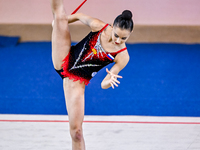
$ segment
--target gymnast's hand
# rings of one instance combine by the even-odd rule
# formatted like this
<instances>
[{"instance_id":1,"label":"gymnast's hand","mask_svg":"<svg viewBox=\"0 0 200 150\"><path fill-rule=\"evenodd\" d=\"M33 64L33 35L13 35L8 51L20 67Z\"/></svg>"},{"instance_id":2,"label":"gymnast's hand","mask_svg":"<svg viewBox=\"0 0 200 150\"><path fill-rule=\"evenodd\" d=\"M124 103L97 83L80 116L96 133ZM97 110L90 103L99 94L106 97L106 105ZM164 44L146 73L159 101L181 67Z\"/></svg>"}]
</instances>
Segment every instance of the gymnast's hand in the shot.
<instances>
[{"instance_id":1,"label":"gymnast's hand","mask_svg":"<svg viewBox=\"0 0 200 150\"><path fill-rule=\"evenodd\" d=\"M122 76L118 75L115 74L111 72L106 68L106 72L110 75L109 83L114 90L114 86L118 87L118 83L119 84L121 83L116 79L118 78L122 78Z\"/></svg>"}]
</instances>

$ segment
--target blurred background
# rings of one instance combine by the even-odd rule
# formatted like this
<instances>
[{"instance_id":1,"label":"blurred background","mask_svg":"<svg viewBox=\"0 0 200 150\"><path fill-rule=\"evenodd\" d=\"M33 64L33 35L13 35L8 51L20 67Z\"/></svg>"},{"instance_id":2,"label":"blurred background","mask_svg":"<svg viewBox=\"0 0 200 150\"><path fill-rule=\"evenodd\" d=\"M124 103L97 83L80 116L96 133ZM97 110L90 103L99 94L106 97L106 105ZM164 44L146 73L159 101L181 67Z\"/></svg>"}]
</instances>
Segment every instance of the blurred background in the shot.
<instances>
[{"instance_id":1,"label":"blurred background","mask_svg":"<svg viewBox=\"0 0 200 150\"><path fill-rule=\"evenodd\" d=\"M120 14L123 10L128 9L132 11L135 25L133 33L127 43L127 46L131 59L127 67L120 73L123 77L120 86L114 90L111 89L105 90L100 89L100 83L106 74L105 69L101 70L86 88L86 115L134 115L157 116L200 116L200 81L199 77L200 71L200 17L199 0L133 0L88 0L78 12L84 13L102 20L107 23L112 24L116 16ZM67 114L65 106L65 102L62 87L62 81L59 76L55 73L51 60L51 34L52 28L51 23L53 19L51 10L50 1L44 0L0 0L0 114ZM73 44L81 40L84 36L90 32L90 29L79 22L70 25L70 28ZM72 1L64 0L66 11L69 15L83 0L74 0Z\"/></svg>"}]
</instances>

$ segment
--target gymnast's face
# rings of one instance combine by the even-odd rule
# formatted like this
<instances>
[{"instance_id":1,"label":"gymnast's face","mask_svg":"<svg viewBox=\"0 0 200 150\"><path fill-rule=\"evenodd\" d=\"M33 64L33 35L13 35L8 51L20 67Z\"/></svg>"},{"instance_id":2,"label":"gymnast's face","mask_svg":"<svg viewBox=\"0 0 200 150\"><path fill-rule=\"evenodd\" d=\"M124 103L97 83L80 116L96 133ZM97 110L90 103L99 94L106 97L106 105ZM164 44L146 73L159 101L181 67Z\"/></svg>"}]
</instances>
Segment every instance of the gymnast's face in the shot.
<instances>
[{"instance_id":1,"label":"gymnast's face","mask_svg":"<svg viewBox=\"0 0 200 150\"><path fill-rule=\"evenodd\" d=\"M118 45L122 44L126 42L130 36L131 33L130 30L124 29L122 29L116 26L114 26L112 32L112 40L114 43L114 44Z\"/></svg>"}]
</instances>

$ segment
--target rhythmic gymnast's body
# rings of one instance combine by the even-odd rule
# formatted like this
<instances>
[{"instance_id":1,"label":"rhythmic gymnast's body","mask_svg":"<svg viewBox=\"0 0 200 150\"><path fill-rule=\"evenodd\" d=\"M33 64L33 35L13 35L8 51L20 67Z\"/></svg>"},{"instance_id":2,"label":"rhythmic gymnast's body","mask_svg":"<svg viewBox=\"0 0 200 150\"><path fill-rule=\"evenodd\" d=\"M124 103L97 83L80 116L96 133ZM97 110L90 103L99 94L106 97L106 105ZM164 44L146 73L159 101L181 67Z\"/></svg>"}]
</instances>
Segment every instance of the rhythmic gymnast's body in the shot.
<instances>
[{"instance_id":1,"label":"rhythmic gymnast's body","mask_svg":"<svg viewBox=\"0 0 200 150\"><path fill-rule=\"evenodd\" d=\"M84 101L85 85L87 85L92 77L102 68L110 63L115 62L113 66L110 70L106 69L107 73L108 73L101 83L101 87L105 89L116 86L117 87L120 82L116 78L123 78L117 74L127 65L129 59L129 55L127 51L125 43L129 37L133 29L132 13L127 10L125 11L115 19L113 26L107 24L98 19L96 19L81 13L77 13L72 15L67 16L65 12L62 0L51 0L51 4L54 17L54 22L52 34L52 58L53 64L55 69L63 79L63 85L65 97L69 120L70 129L70 133L72 140L72 150L85 150L85 144L83 136L82 127L84 116ZM91 28L91 32L81 41L75 46L71 46L70 32L67 24L74 22L78 20L87 25Z\"/></svg>"}]
</instances>

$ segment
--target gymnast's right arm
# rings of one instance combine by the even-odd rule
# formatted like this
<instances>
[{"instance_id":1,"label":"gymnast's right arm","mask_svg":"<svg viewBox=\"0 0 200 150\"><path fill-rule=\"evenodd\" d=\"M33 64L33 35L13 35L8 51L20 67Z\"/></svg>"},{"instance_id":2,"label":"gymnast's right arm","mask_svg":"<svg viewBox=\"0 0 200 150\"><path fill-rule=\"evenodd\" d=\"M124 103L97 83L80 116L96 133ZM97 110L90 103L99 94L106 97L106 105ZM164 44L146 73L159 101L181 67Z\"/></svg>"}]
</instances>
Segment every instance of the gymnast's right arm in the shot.
<instances>
[{"instance_id":1,"label":"gymnast's right arm","mask_svg":"<svg viewBox=\"0 0 200 150\"><path fill-rule=\"evenodd\" d=\"M69 15L68 18L68 23L72 23L78 21L80 21L84 24L89 26L93 32L98 31L106 24L100 20L84 14L82 13L75 13L77 14Z\"/></svg>"}]
</instances>

